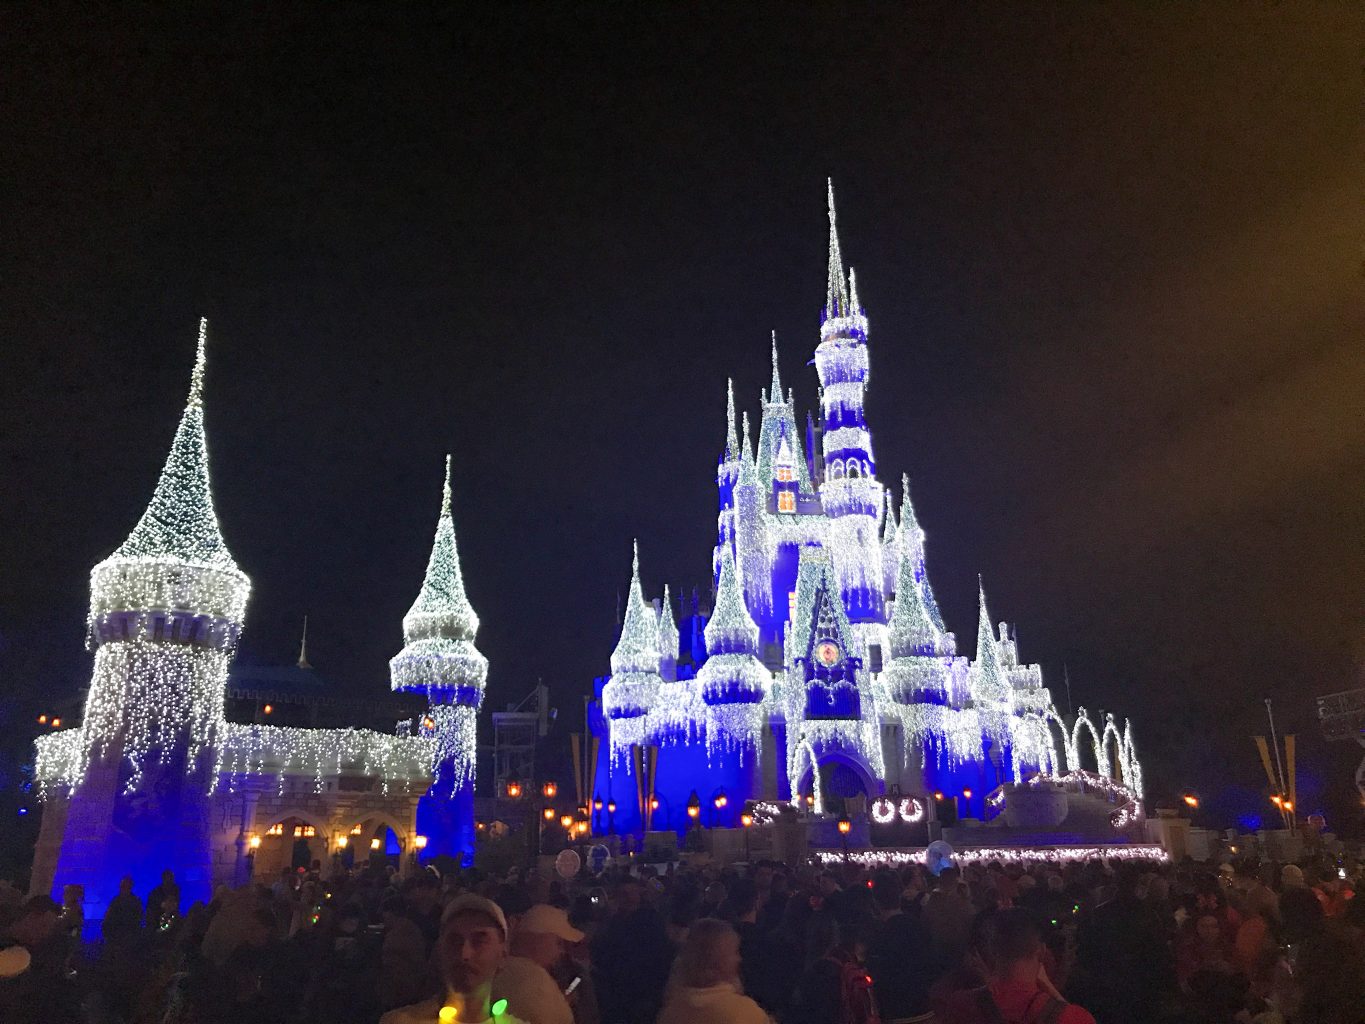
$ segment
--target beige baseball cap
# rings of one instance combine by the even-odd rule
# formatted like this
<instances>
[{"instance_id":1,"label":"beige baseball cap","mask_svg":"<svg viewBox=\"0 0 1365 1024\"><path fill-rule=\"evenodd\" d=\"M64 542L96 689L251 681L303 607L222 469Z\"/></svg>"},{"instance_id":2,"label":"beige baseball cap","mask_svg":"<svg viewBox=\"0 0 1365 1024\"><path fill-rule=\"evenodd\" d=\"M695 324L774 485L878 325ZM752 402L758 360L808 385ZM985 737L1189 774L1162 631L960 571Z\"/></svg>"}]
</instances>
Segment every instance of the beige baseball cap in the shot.
<instances>
[{"instance_id":1,"label":"beige baseball cap","mask_svg":"<svg viewBox=\"0 0 1365 1024\"><path fill-rule=\"evenodd\" d=\"M584 933L572 926L564 909L543 903L534 905L522 916L518 924L519 932L550 934L571 943L581 942L585 937Z\"/></svg>"},{"instance_id":2,"label":"beige baseball cap","mask_svg":"<svg viewBox=\"0 0 1365 1024\"><path fill-rule=\"evenodd\" d=\"M490 900L472 893L465 893L455 898L444 908L441 918L442 928L454 916L461 913L479 913L492 919L499 928L504 939L508 937L508 926L504 912L497 904Z\"/></svg>"}]
</instances>

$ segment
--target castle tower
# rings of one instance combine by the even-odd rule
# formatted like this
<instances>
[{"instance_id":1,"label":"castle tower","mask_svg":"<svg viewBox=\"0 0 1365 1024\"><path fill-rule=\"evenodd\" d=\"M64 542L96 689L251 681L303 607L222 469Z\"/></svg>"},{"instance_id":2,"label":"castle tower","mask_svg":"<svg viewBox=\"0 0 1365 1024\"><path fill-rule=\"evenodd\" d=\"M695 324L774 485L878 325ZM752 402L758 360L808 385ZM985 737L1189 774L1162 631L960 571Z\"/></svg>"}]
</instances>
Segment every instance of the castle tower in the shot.
<instances>
[{"instance_id":1,"label":"castle tower","mask_svg":"<svg viewBox=\"0 0 1365 1024\"><path fill-rule=\"evenodd\" d=\"M736 529L735 490L741 465L742 451L737 434L733 384L733 379L727 381L727 427L725 447L718 461L717 474L717 483L719 495L719 509L717 523L717 541L713 561L713 579L718 579L720 571L721 547L734 545Z\"/></svg>"},{"instance_id":2,"label":"castle tower","mask_svg":"<svg viewBox=\"0 0 1365 1024\"><path fill-rule=\"evenodd\" d=\"M40 846L34 869L34 892L53 880L55 892L68 883L85 886L87 918L100 918L124 874L131 874L140 893L153 888L165 868L175 872L184 903L211 896L209 792L214 768L214 745L222 723L228 669L240 635L251 585L230 554L220 530L211 495L203 407L207 322L201 319L188 399L150 504L125 542L92 570L87 642L96 654L88 698L73 753L78 762L65 803L54 801L43 831L56 831L60 809L66 811L56 865Z\"/></svg>"},{"instance_id":3,"label":"castle tower","mask_svg":"<svg viewBox=\"0 0 1365 1024\"><path fill-rule=\"evenodd\" d=\"M648 714L659 696L663 682L659 674L658 625L653 608L644 599L639 576L638 543L634 550L631 580L620 638L611 658L612 675L602 692L603 711L610 723L612 757L614 761L626 760L631 746L646 744L649 732Z\"/></svg>"},{"instance_id":4,"label":"castle tower","mask_svg":"<svg viewBox=\"0 0 1365 1024\"><path fill-rule=\"evenodd\" d=\"M830 520L830 548L850 622L884 622L883 569L876 528L883 500L864 411L864 400L868 377L867 320L857 298L856 280L851 271L846 283L839 243L831 182L828 192L830 231L827 295L815 360L820 379L824 425L822 437L825 469L821 492L822 508Z\"/></svg>"},{"instance_id":5,"label":"castle tower","mask_svg":"<svg viewBox=\"0 0 1365 1024\"><path fill-rule=\"evenodd\" d=\"M440 855L463 856L472 852L474 835L473 800L477 750L476 725L485 690L488 662L473 644L479 622L465 592L453 524L450 481L451 459L447 454L441 510L421 592L403 619L404 647L390 662L392 690L422 693L428 698L428 708L423 730L433 741L433 783L418 809L418 829L429 839L424 857Z\"/></svg>"},{"instance_id":6,"label":"castle tower","mask_svg":"<svg viewBox=\"0 0 1365 1024\"><path fill-rule=\"evenodd\" d=\"M771 675L758 657L759 631L746 607L732 554L726 548L722 555L722 568L713 613L704 630L708 657L697 676L706 708L706 742L709 751L738 749L742 756L755 756L761 747L766 713L763 706L770 689Z\"/></svg>"}]
</instances>

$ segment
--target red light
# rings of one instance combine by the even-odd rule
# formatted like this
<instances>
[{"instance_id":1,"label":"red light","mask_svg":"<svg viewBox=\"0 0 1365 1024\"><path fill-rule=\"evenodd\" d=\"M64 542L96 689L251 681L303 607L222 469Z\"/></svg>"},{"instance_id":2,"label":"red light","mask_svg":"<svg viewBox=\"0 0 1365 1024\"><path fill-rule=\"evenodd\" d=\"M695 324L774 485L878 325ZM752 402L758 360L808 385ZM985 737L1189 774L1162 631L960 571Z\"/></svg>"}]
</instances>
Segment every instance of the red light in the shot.
<instances>
[{"instance_id":1,"label":"red light","mask_svg":"<svg viewBox=\"0 0 1365 1024\"><path fill-rule=\"evenodd\" d=\"M873 880L869 879L865 882L867 889L872 889L874 885Z\"/></svg>"}]
</instances>

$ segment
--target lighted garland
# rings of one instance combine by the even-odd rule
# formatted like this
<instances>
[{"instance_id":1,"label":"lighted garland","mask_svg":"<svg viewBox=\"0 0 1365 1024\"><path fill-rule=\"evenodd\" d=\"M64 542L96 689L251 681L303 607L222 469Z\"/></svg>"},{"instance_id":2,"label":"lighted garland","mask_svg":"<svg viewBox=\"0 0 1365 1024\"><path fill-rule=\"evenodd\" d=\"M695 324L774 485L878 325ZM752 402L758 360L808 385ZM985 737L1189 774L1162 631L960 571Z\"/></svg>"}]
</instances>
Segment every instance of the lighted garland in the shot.
<instances>
[{"instance_id":1,"label":"lighted garland","mask_svg":"<svg viewBox=\"0 0 1365 1024\"><path fill-rule=\"evenodd\" d=\"M981 865L997 862L1003 865L1057 865L1074 862L1105 861L1156 864L1169 864L1170 856L1162 847L1151 845L1111 845L1039 847L975 847L954 851L952 859L958 866ZM869 869L888 867L896 868L926 863L926 851L922 849L878 849L861 851L818 851L815 856L821 864L854 863Z\"/></svg>"},{"instance_id":2,"label":"lighted garland","mask_svg":"<svg viewBox=\"0 0 1365 1024\"><path fill-rule=\"evenodd\" d=\"M286 776L311 776L315 793L323 792L325 778L349 772L377 778L385 795L395 783L425 785L431 774L436 745L431 738L388 735L364 729L318 729L223 723L219 731L213 789L223 786L235 793L246 778L276 775L280 794L284 794Z\"/></svg>"},{"instance_id":3,"label":"lighted garland","mask_svg":"<svg viewBox=\"0 0 1365 1024\"><path fill-rule=\"evenodd\" d=\"M649 736L648 712L659 696L663 681L659 674L658 626L652 608L645 602L639 578L638 544L633 553L632 576L620 638L611 658L612 675L602 690L603 709L610 723L610 744L612 761L625 762L631 746L644 744Z\"/></svg>"}]
</instances>

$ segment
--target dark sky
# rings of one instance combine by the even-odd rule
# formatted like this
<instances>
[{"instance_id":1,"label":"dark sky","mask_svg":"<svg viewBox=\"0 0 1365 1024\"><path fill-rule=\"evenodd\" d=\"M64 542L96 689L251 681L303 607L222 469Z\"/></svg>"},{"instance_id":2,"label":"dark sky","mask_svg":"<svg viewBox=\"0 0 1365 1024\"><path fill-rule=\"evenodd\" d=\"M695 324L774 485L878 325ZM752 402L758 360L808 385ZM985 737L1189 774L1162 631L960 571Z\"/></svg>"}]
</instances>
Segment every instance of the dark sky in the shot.
<instances>
[{"instance_id":1,"label":"dark sky","mask_svg":"<svg viewBox=\"0 0 1365 1024\"><path fill-rule=\"evenodd\" d=\"M4 689L28 708L85 684L90 662L81 647L88 569L126 536L149 498L184 399L198 316L212 319L207 415L218 510L229 545L255 585L241 658L288 662L308 612L312 661L341 688L380 693L432 541L443 453L454 452L457 534L496 708L544 678L567 709L606 667L635 535L648 591L706 582L727 374L751 411L768 376L768 331L777 329L785 380L808 409L825 269L824 178L836 180L842 239L871 319L870 418L884 480L910 472L936 592L965 652L974 645L976 573L1062 701L1065 663L1076 702L1133 716L1150 777L1259 807L1260 770L1250 741L1267 695L1308 744L1308 780L1354 765L1353 747L1323 757L1310 697L1360 684L1365 606L1360 8L1348 5L932 6L611 8L485 5L423 17L415 7L249 5L214 8L7 6L0 16L0 345L0 630Z\"/></svg>"}]
</instances>

